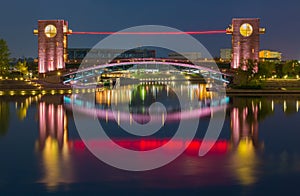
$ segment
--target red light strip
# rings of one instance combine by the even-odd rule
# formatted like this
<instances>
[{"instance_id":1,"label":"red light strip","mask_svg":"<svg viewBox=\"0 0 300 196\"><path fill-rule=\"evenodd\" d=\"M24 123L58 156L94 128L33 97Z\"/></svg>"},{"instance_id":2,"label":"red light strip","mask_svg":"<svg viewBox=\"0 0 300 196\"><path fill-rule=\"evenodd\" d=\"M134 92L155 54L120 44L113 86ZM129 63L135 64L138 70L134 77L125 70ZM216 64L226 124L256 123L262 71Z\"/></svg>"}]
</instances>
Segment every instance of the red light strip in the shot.
<instances>
[{"instance_id":1,"label":"red light strip","mask_svg":"<svg viewBox=\"0 0 300 196\"><path fill-rule=\"evenodd\" d=\"M117 140L113 140L116 144L124 148L137 151L144 151L151 150L159 148L168 143L169 143L169 147L164 149L172 151L180 146L186 146L185 152L190 155L200 156L198 154L201 145L206 146L212 143L212 147L209 151L210 154L222 154L226 153L229 149L230 142L223 140L217 140L216 142L203 140L199 139L194 139L193 141L189 142L182 139L175 140L170 141L169 139L135 139L137 140L131 139L119 139ZM95 139L97 140L90 140L84 141L92 148L102 148L104 147L108 149L112 149L112 143L107 140ZM81 151L86 149L86 144L81 140L71 140L69 144L74 146L75 150Z\"/></svg>"},{"instance_id":2,"label":"red light strip","mask_svg":"<svg viewBox=\"0 0 300 196\"><path fill-rule=\"evenodd\" d=\"M189 34L193 35L210 34L222 34L226 33L226 30L215 30L211 31L196 31L178 32L72 32L68 34L81 35L109 35L113 34L120 35L176 35Z\"/></svg>"}]
</instances>

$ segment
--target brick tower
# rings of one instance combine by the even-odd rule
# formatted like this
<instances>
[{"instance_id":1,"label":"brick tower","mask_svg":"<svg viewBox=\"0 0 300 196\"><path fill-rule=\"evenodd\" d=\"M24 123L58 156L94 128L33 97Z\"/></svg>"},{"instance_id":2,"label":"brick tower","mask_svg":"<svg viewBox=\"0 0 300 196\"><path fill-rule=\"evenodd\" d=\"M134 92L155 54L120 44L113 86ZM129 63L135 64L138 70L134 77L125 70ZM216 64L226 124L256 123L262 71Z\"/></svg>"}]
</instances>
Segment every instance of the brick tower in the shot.
<instances>
[{"instance_id":1,"label":"brick tower","mask_svg":"<svg viewBox=\"0 0 300 196\"><path fill-rule=\"evenodd\" d=\"M227 30L227 34L232 34L232 55L231 68L235 69L242 66L242 69L247 69L246 64L247 60L251 60L258 63L259 57L260 35L265 33L265 29L260 27L260 18L234 18L232 20L232 24Z\"/></svg>"},{"instance_id":2,"label":"brick tower","mask_svg":"<svg viewBox=\"0 0 300 196\"><path fill-rule=\"evenodd\" d=\"M68 29L68 25L67 21L63 20L38 20L38 29L34 30L34 34L38 36L38 72L41 74L65 68L65 62L67 58L67 36L72 31Z\"/></svg>"}]
</instances>

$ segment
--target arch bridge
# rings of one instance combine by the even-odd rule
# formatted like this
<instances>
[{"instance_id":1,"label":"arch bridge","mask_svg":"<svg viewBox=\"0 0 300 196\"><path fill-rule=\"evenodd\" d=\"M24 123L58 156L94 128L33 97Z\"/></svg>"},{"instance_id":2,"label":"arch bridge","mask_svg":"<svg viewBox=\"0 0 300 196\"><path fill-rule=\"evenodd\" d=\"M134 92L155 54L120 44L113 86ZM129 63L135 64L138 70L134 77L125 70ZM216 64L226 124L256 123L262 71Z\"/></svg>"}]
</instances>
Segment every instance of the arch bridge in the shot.
<instances>
[{"instance_id":1,"label":"arch bridge","mask_svg":"<svg viewBox=\"0 0 300 196\"><path fill-rule=\"evenodd\" d=\"M232 41L231 68L236 69L242 65L243 70L247 68L247 60L259 61L260 34L265 34L265 29L260 27L260 18L232 18L232 24L227 29L202 31L170 32L108 32L104 31L100 32L88 32L72 31L68 26L68 22L65 20L38 20L38 28L33 31L35 35L38 35L38 68L39 74L43 75L56 70L65 69L65 62L67 62L68 56L67 50L68 48L68 35L108 35L112 34L133 35L131 34L140 35L171 35L188 34L192 35L215 34L228 34L232 35ZM188 65L183 65L178 64L174 66L184 67ZM105 66L109 67L109 65L101 65ZM215 73L214 71L209 73Z\"/></svg>"},{"instance_id":2,"label":"arch bridge","mask_svg":"<svg viewBox=\"0 0 300 196\"><path fill-rule=\"evenodd\" d=\"M159 65L170 66L178 68L177 71L186 71L198 74L205 78L209 78L223 83L229 83L228 79L232 75L222 73L217 69L202 65L196 65L191 62L192 61L186 60L169 59L163 58L136 58L132 59L122 59L114 60L108 63L101 64L87 67L80 67L77 71L68 73L62 76L64 84L70 84L73 82L81 81L99 76L108 70L113 71L113 68L120 67L135 66L146 65L144 66L150 65L154 65L158 67ZM176 69L171 69L175 71Z\"/></svg>"}]
</instances>

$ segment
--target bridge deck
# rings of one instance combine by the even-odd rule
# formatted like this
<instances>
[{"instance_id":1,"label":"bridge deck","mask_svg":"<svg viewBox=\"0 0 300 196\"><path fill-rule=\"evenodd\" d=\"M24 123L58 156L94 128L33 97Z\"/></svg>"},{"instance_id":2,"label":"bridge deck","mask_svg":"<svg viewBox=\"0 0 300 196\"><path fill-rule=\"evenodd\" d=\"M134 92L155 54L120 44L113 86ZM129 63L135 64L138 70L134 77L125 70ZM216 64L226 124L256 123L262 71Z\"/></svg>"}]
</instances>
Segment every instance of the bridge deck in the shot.
<instances>
[{"instance_id":1,"label":"bridge deck","mask_svg":"<svg viewBox=\"0 0 300 196\"><path fill-rule=\"evenodd\" d=\"M108 63L83 68L79 68L77 71L66 74L62 77L67 77L69 76L78 74L91 71L98 70L111 67L123 66L130 65L142 65L153 64L168 65L186 68L200 70L201 73L206 72L212 74L216 74L222 76L230 76L229 74L225 74L220 72L220 70L216 67L215 69L213 68L201 65L195 65L193 61L187 60L168 59L164 58L135 58L133 59L117 59L112 61Z\"/></svg>"}]
</instances>

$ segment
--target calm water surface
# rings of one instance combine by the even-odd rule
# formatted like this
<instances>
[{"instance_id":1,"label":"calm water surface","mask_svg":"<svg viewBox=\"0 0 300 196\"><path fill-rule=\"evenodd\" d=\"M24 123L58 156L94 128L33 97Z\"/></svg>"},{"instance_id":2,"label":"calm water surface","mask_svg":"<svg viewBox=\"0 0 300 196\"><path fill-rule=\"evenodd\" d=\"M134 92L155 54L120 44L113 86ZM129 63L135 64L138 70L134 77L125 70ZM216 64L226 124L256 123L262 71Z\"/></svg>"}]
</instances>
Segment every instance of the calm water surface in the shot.
<instances>
[{"instance_id":1,"label":"calm water surface","mask_svg":"<svg viewBox=\"0 0 300 196\"><path fill-rule=\"evenodd\" d=\"M299 126L300 115L299 111L300 96L230 97L227 105L226 120L219 138L217 142L206 156L198 157L198 151L208 124L210 115L201 117L197 133L194 140L183 154L171 163L158 169L144 172L133 172L120 170L110 166L98 160L85 146L78 134L68 102L72 96L68 95L39 95L35 96L0 96L0 151L1 155L0 180L0 192L16 192L22 194L28 192L39 192L62 193L66 192L79 193L89 192L150 194L154 193L191 194L203 193L213 195L222 194L245 195L264 194L282 194L286 193L299 195L300 175L300 131ZM138 87L133 91L129 91L124 88L119 91L109 90L96 93L95 102L98 110L105 111L114 104L121 108L129 101L130 112L135 120L143 124L148 118L140 119L134 116L147 116L150 112L146 109L155 101L159 101L167 105L167 112L177 112L176 104L178 101L172 92L164 85L143 85ZM110 119L108 115L99 115L99 121L108 130L107 134L117 143L125 148L136 150L148 150L159 147L170 139L176 130L178 124L177 120L166 122L160 131L151 137L145 138L134 137L121 131L119 124L127 119ZM206 92L204 85L191 85L185 88L187 97L198 101L200 108L211 105L215 97L214 93ZM97 145L105 145L102 140Z\"/></svg>"}]
</instances>

